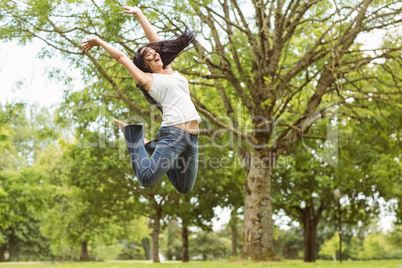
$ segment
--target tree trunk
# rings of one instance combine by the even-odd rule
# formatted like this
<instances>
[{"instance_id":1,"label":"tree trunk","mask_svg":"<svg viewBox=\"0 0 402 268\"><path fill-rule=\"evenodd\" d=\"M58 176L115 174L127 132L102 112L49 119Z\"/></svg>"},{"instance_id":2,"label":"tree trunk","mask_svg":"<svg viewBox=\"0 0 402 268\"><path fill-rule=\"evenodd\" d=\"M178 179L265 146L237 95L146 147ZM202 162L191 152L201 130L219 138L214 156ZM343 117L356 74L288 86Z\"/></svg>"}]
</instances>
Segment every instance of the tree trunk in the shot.
<instances>
[{"instance_id":1,"label":"tree trunk","mask_svg":"<svg viewBox=\"0 0 402 268\"><path fill-rule=\"evenodd\" d=\"M173 260L173 253L174 253L172 249L171 248L173 244L173 233L168 227L167 234L167 244L168 248L166 254L167 261L168 260Z\"/></svg>"},{"instance_id":2,"label":"tree trunk","mask_svg":"<svg viewBox=\"0 0 402 268\"><path fill-rule=\"evenodd\" d=\"M263 163L264 153L260 151L255 150L251 152L250 157L249 173L244 184L245 197L244 206L244 213L243 232L242 236L244 243L242 255L243 258L251 258L256 261L275 260L279 260L273 249L273 227L272 218L271 193L271 164L267 162L268 158L266 157Z\"/></svg>"},{"instance_id":3,"label":"tree trunk","mask_svg":"<svg viewBox=\"0 0 402 268\"><path fill-rule=\"evenodd\" d=\"M316 212L313 206L308 207L304 208L296 208L300 217L300 221L303 225L304 233L304 262L315 262L315 245L317 226L320 220L321 216L323 212L326 208L328 203L326 202L321 202Z\"/></svg>"},{"instance_id":4,"label":"tree trunk","mask_svg":"<svg viewBox=\"0 0 402 268\"><path fill-rule=\"evenodd\" d=\"M189 232L188 234L188 229L187 225L183 224L182 229L182 262L189 262L189 258L188 243L188 238Z\"/></svg>"},{"instance_id":5,"label":"tree trunk","mask_svg":"<svg viewBox=\"0 0 402 268\"><path fill-rule=\"evenodd\" d=\"M90 260L88 252L88 248L87 241L83 241L81 245L82 249L81 250L80 261L88 261Z\"/></svg>"},{"instance_id":6,"label":"tree trunk","mask_svg":"<svg viewBox=\"0 0 402 268\"><path fill-rule=\"evenodd\" d=\"M237 208L235 207L232 212L231 219L231 227L232 245L232 256L236 256L237 254Z\"/></svg>"},{"instance_id":7,"label":"tree trunk","mask_svg":"<svg viewBox=\"0 0 402 268\"><path fill-rule=\"evenodd\" d=\"M305 212L303 225L304 231L304 261L307 262L315 262L315 251L316 229L316 221L314 217L314 212L312 207L304 209L304 213Z\"/></svg>"},{"instance_id":8,"label":"tree trunk","mask_svg":"<svg viewBox=\"0 0 402 268\"><path fill-rule=\"evenodd\" d=\"M7 246L7 244L4 244L0 246L0 262L4 262L5 260L5 253Z\"/></svg>"},{"instance_id":9,"label":"tree trunk","mask_svg":"<svg viewBox=\"0 0 402 268\"><path fill-rule=\"evenodd\" d=\"M154 263L160 263L159 254L159 240L160 226L160 222L162 213L162 209L158 203L155 207L155 214L153 227L152 238L152 259Z\"/></svg>"},{"instance_id":10,"label":"tree trunk","mask_svg":"<svg viewBox=\"0 0 402 268\"><path fill-rule=\"evenodd\" d=\"M13 228L9 228L8 231L8 246L9 260L14 261L19 261L19 252L18 241Z\"/></svg>"},{"instance_id":11,"label":"tree trunk","mask_svg":"<svg viewBox=\"0 0 402 268\"><path fill-rule=\"evenodd\" d=\"M150 255L150 242L148 236L147 238L143 238L142 240L142 244L144 251L145 258L146 260L150 260L151 256Z\"/></svg>"}]
</instances>

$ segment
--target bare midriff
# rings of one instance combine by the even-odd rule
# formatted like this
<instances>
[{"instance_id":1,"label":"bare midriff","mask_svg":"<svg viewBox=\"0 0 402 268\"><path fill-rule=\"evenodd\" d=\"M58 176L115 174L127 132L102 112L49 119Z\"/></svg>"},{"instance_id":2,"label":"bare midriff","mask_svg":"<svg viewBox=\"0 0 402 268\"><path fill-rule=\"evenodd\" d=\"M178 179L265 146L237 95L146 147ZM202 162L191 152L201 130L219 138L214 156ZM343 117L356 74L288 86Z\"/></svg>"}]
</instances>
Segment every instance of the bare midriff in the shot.
<instances>
[{"instance_id":1,"label":"bare midriff","mask_svg":"<svg viewBox=\"0 0 402 268\"><path fill-rule=\"evenodd\" d=\"M199 130L198 121L196 120L191 120L193 121L188 121L183 123L175 124L174 126L178 127L192 134L199 134Z\"/></svg>"}]
</instances>

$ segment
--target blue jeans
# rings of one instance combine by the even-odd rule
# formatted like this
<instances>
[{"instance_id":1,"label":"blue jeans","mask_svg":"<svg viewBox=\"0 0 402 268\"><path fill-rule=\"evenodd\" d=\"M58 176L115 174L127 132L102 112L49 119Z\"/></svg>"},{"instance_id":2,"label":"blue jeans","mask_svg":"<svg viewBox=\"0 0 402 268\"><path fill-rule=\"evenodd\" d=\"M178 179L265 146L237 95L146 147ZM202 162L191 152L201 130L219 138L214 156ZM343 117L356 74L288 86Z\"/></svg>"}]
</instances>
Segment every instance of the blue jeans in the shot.
<instances>
[{"instance_id":1,"label":"blue jeans","mask_svg":"<svg viewBox=\"0 0 402 268\"><path fill-rule=\"evenodd\" d=\"M127 125L121 129L124 135L132 164L135 174L142 186L147 187L152 187L166 174L171 182L178 192L185 194L189 193L192 189L196 179L198 168L198 140L199 136L196 134L192 134L175 126L161 126L158 131L156 139L149 142L144 146L144 142L143 123ZM152 156L148 157L147 151Z\"/></svg>"}]
</instances>

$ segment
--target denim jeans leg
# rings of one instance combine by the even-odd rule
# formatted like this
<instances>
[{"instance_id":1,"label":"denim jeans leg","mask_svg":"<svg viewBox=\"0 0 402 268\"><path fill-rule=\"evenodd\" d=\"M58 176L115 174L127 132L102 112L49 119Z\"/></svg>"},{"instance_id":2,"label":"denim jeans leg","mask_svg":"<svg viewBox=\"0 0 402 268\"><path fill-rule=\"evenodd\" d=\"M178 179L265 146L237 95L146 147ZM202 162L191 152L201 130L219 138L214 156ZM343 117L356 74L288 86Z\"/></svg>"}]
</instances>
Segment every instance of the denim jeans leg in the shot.
<instances>
[{"instance_id":1,"label":"denim jeans leg","mask_svg":"<svg viewBox=\"0 0 402 268\"><path fill-rule=\"evenodd\" d=\"M147 151L143 143L143 124L135 124L133 125L129 125L122 128L125 138L133 168L137 178L144 187L150 187L156 184L171 167L178 156L183 152L185 147L181 144L174 146L171 145L175 140L174 133L164 132L154 150L150 159L148 156Z\"/></svg>"},{"instance_id":2,"label":"denim jeans leg","mask_svg":"<svg viewBox=\"0 0 402 268\"><path fill-rule=\"evenodd\" d=\"M151 155L152 155L155 150L158 143L158 140L156 139L154 140L152 140L145 144L145 148L147 152Z\"/></svg>"},{"instance_id":3,"label":"denim jeans leg","mask_svg":"<svg viewBox=\"0 0 402 268\"><path fill-rule=\"evenodd\" d=\"M143 141L143 124L132 124L124 127L120 130L123 132L125 139L131 162L133 163L133 161L132 157L135 153L135 148L137 147L138 148ZM137 171L135 165L132 165L135 174L137 175Z\"/></svg>"},{"instance_id":4,"label":"denim jeans leg","mask_svg":"<svg viewBox=\"0 0 402 268\"><path fill-rule=\"evenodd\" d=\"M185 151L178 157L174 163L173 167L168 172L168 178L179 193L186 194L190 193L194 185L197 176L198 166L198 136L192 136L188 135L188 139L192 141L188 144Z\"/></svg>"},{"instance_id":5,"label":"denim jeans leg","mask_svg":"<svg viewBox=\"0 0 402 268\"><path fill-rule=\"evenodd\" d=\"M182 156L179 156L174 162L173 164L167 172L166 174L171 182L171 177L175 177L176 175L176 168L178 164L176 163L179 161L181 161ZM152 140L145 144L145 147L148 153L151 155L153 154L158 144L158 139L154 139L156 140Z\"/></svg>"}]
</instances>

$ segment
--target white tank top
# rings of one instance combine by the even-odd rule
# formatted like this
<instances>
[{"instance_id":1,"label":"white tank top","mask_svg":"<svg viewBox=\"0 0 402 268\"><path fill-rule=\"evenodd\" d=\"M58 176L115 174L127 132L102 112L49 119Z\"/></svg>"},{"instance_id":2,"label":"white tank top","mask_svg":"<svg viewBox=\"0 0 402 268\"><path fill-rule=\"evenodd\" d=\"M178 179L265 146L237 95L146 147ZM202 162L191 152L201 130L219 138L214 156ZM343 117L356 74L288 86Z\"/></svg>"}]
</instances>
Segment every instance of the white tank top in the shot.
<instances>
[{"instance_id":1,"label":"white tank top","mask_svg":"<svg viewBox=\"0 0 402 268\"><path fill-rule=\"evenodd\" d=\"M164 74L152 73L154 81L149 91L150 96L154 98L156 102L161 104L163 111L163 120L161 126L167 126L194 120L198 120L200 124L201 119L190 97L189 86L187 79L176 71L172 75L168 74Z\"/></svg>"}]
</instances>

